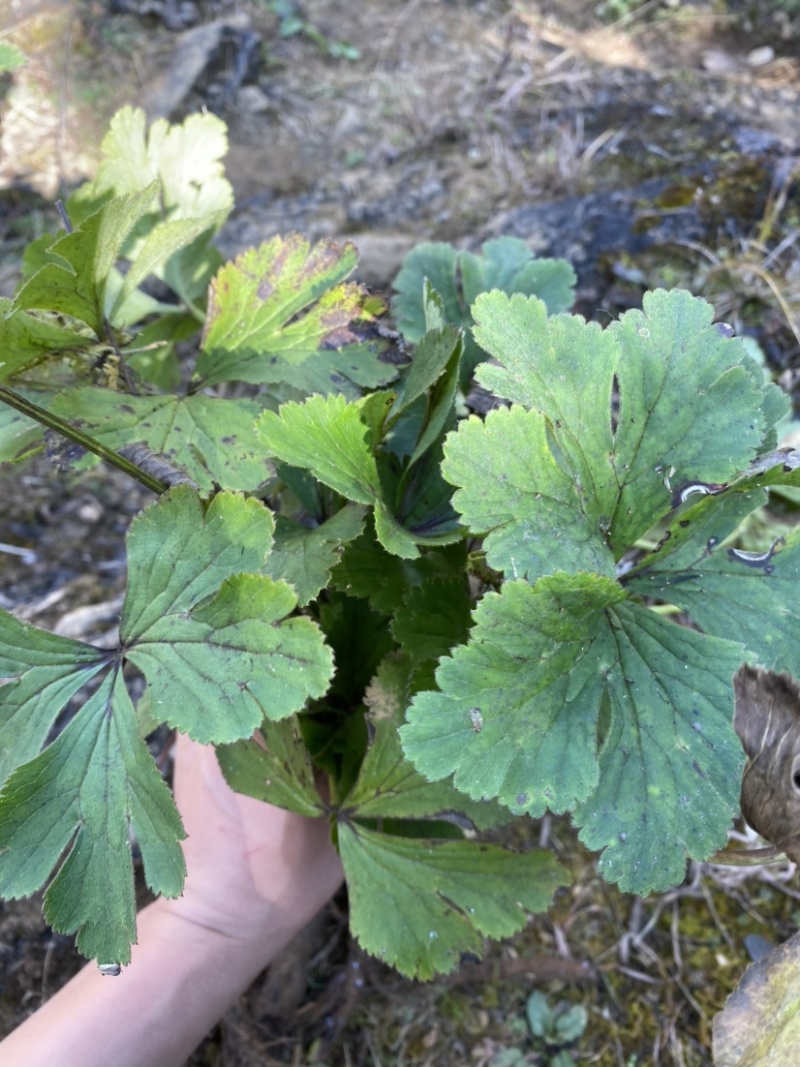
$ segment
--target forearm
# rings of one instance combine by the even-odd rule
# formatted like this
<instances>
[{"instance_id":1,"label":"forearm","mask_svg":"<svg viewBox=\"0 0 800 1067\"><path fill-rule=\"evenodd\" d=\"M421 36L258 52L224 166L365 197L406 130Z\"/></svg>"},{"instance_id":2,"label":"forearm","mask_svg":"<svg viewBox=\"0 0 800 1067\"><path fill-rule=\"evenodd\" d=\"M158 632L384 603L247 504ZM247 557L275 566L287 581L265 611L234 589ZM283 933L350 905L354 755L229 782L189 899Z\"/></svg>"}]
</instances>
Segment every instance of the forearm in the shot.
<instances>
[{"instance_id":1,"label":"forearm","mask_svg":"<svg viewBox=\"0 0 800 1067\"><path fill-rule=\"evenodd\" d=\"M217 931L201 928L181 917L167 901L159 900L138 914L138 944L133 947L133 963L117 977L103 977L91 963L0 1045L0 1063L5 1067L99 1067L180 1067L212 1026L302 925L304 918L275 914L268 936L239 941Z\"/></svg>"}]
</instances>

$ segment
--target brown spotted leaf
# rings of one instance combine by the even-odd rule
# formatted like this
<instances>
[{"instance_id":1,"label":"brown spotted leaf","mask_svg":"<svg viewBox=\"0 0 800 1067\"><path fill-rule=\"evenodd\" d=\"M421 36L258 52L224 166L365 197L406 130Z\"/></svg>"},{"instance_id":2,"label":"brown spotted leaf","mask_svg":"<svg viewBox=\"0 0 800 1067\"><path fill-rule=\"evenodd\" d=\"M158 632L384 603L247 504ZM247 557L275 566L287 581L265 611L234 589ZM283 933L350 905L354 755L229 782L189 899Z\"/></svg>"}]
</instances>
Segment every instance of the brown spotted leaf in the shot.
<instances>
[{"instance_id":1,"label":"brown spotted leaf","mask_svg":"<svg viewBox=\"0 0 800 1067\"><path fill-rule=\"evenodd\" d=\"M210 288L208 311L196 373L204 387L232 379L261 384L284 384L307 393L341 393L354 398L395 378L398 358L393 337L375 322L385 309L381 301L369 297L361 285L343 282L357 264L357 251L351 241L341 245L326 239L311 247L307 239L296 233L283 237L275 237L255 249L249 249L219 271Z\"/></svg>"},{"instance_id":2,"label":"brown spotted leaf","mask_svg":"<svg viewBox=\"0 0 800 1067\"><path fill-rule=\"evenodd\" d=\"M734 680L736 706L734 724L748 758L742 779L741 804L744 817L761 835L781 849L795 862L800 862L800 685L788 674L762 670L745 665L737 673Z\"/></svg>"},{"instance_id":3,"label":"brown spotted leaf","mask_svg":"<svg viewBox=\"0 0 800 1067\"><path fill-rule=\"evenodd\" d=\"M105 445L116 450L139 443L179 469L204 493L216 485L227 490L244 491L256 489L271 477L272 467L255 432L254 421L261 409L256 401L244 398L230 399L197 394L187 396L169 395L124 396L110 389L86 387L60 393L53 406L54 411L68 418Z\"/></svg>"}]
</instances>

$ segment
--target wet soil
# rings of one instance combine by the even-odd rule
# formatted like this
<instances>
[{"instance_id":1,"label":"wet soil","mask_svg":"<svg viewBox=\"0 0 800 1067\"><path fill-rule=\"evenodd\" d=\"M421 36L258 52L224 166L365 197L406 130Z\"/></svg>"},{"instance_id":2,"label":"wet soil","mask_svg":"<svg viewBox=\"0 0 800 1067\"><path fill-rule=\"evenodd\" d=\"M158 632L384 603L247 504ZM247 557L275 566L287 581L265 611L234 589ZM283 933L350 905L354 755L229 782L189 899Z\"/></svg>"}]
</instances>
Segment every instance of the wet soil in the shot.
<instances>
[{"instance_id":1,"label":"wet soil","mask_svg":"<svg viewBox=\"0 0 800 1067\"><path fill-rule=\"evenodd\" d=\"M795 389L800 363L800 208L795 180L800 138L800 26L778 9L749 26L735 4L649 2L616 25L603 25L583 0L410 0L406 2L311 0L297 7L256 0L171 3L166 0L0 0L0 24L31 57L27 69L2 87L3 130L0 149L0 294L13 292L24 242L53 226L52 198L90 176L105 123L120 104L134 102L174 120L201 106L216 110L230 126L229 170L238 206L220 240L227 255L281 232L353 237L362 252L361 275L373 288L388 288L403 256L420 239L451 240L471 247L503 232L524 238L538 254L568 257L579 273L578 311L603 319L639 302L643 291L658 284L688 286L712 299L719 315L755 337L787 389ZM555 821L538 829L575 873L576 886L548 918L537 919L511 944L490 949L483 964L425 987L399 979L348 942L344 899L241 1000L193 1057L191 1064L489 1064L514 1047L531 1062L547 1063L526 1032L523 1001L533 985L588 1006L591 1026L572 1054L578 1063L709 1064L710 1022L747 962L744 938L754 932L774 940L792 931L797 903L786 872L748 888L702 871L673 895L639 903L602 885L567 825ZM44 460L24 471L0 472L0 540L19 552L0 552L0 605L88 640L102 641L112 627L124 581L123 531L148 497L111 473L57 477ZM70 978L80 964L70 940L48 930L37 899L0 905L0 1037Z\"/></svg>"}]
</instances>

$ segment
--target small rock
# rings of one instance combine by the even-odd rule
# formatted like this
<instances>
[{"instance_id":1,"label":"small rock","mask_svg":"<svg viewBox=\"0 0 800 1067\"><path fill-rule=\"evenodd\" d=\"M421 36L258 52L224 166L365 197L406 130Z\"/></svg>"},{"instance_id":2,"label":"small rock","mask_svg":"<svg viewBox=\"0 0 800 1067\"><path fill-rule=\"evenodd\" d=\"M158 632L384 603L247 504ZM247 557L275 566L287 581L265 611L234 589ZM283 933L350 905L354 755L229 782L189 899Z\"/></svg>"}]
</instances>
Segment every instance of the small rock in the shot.
<instances>
[{"instance_id":1,"label":"small rock","mask_svg":"<svg viewBox=\"0 0 800 1067\"><path fill-rule=\"evenodd\" d=\"M371 288L387 288L397 273L404 258L417 242L415 237L403 234L359 233L343 239L351 239L359 251L359 262L356 272L357 278Z\"/></svg>"},{"instance_id":2,"label":"small rock","mask_svg":"<svg viewBox=\"0 0 800 1067\"><path fill-rule=\"evenodd\" d=\"M749 52L746 58L747 66L754 67L759 67L764 66L772 62L775 57L774 49L769 46L763 46L754 49Z\"/></svg>"},{"instance_id":3,"label":"small rock","mask_svg":"<svg viewBox=\"0 0 800 1067\"><path fill-rule=\"evenodd\" d=\"M720 48L713 48L702 52L701 61L704 70L711 74L715 74L719 75L733 73L738 69L738 64L735 58Z\"/></svg>"},{"instance_id":4,"label":"small rock","mask_svg":"<svg viewBox=\"0 0 800 1067\"><path fill-rule=\"evenodd\" d=\"M96 524L102 519L104 512L102 505L95 499L91 498L80 504L76 513L78 518L83 522L90 524Z\"/></svg>"},{"instance_id":5,"label":"small rock","mask_svg":"<svg viewBox=\"0 0 800 1067\"><path fill-rule=\"evenodd\" d=\"M270 109L271 105L269 98L265 92L257 85L245 85L238 89L236 96L236 106L239 111L246 114L260 114Z\"/></svg>"}]
</instances>

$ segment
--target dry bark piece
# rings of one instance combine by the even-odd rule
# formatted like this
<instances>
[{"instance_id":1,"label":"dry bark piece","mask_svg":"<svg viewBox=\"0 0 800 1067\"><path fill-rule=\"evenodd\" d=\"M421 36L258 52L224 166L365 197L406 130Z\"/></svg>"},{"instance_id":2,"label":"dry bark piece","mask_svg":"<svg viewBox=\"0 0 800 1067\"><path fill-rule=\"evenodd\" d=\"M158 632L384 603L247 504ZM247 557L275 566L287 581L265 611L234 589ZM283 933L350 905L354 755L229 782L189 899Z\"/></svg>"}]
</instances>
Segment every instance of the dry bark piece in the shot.
<instances>
[{"instance_id":1,"label":"dry bark piece","mask_svg":"<svg viewBox=\"0 0 800 1067\"><path fill-rule=\"evenodd\" d=\"M800 934L796 935L747 968L738 987L728 999L722 1012L715 1016L713 1023L713 1062L716 1067L791 1067L798 1062L798 1049L800 1042Z\"/></svg>"},{"instance_id":2,"label":"dry bark piece","mask_svg":"<svg viewBox=\"0 0 800 1067\"><path fill-rule=\"evenodd\" d=\"M748 757L742 780L741 806L745 819L760 835L782 849L791 860L800 863L800 684L788 674L763 670L744 665L734 677L735 705L734 726Z\"/></svg>"}]
</instances>

